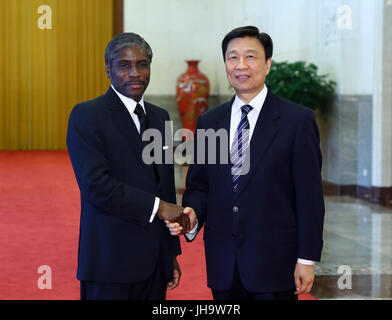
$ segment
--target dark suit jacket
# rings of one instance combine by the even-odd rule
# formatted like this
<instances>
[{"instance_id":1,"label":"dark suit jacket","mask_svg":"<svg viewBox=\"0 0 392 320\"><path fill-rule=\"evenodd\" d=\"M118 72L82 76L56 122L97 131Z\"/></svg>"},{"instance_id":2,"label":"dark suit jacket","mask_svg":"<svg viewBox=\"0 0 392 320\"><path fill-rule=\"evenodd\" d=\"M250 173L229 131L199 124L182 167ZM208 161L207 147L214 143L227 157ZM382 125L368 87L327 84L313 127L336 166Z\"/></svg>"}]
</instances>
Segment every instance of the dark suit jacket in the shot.
<instances>
[{"instance_id":1,"label":"dark suit jacket","mask_svg":"<svg viewBox=\"0 0 392 320\"><path fill-rule=\"evenodd\" d=\"M193 207L197 214L200 230L204 223L204 237L207 268L208 286L215 290L226 290L230 288L235 262L237 263L243 284L247 290L257 292L268 292L294 290L295 284L293 275L297 258L319 261L323 243L322 239L324 208L321 175L322 158L319 146L319 134L313 111L276 96L269 90L254 130L250 144L250 172L240 177L239 185L236 194L233 190L230 163L221 165L218 151L217 164L196 164L190 165L186 181L186 190L183 196L183 206ZM218 130L222 128L229 132L232 100L200 116L198 120L197 128ZM221 147L218 139L216 150ZM208 155L208 143L206 143L206 152Z\"/></svg>"},{"instance_id":2,"label":"dark suit jacket","mask_svg":"<svg viewBox=\"0 0 392 320\"><path fill-rule=\"evenodd\" d=\"M159 183L154 172L154 166L145 164L142 160L142 140L127 109L111 87L106 94L92 100L76 105L70 115L67 138L67 146L81 194L81 214L77 276L78 280L128 283L132 283L144 280L152 274L159 257L164 260L164 270L167 280L173 279L173 256L181 252L178 237L171 236L163 221L155 217L152 223L149 222L156 196L168 202L176 203L173 165L157 165ZM155 128L164 133L164 122L169 120L168 112L145 101L146 112L150 128Z\"/></svg>"}]
</instances>

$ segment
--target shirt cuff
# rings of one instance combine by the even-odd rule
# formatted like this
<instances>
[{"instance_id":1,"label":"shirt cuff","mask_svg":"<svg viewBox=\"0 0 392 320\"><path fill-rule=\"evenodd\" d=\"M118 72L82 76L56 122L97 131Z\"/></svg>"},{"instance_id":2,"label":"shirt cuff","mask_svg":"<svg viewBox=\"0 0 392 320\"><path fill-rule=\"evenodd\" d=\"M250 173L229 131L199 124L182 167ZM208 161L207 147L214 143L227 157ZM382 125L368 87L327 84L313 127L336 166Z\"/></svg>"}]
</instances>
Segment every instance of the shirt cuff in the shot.
<instances>
[{"instance_id":1,"label":"shirt cuff","mask_svg":"<svg viewBox=\"0 0 392 320\"><path fill-rule=\"evenodd\" d=\"M189 239L187 240L192 240L196 237L197 233L198 222L196 219L196 223L194 227L194 228L187 233L185 233L185 236Z\"/></svg>"},{"instance_id":2,"label":"shirt cuff","mask_svg":"<svg viewBox=\"0 0 392 320\"><path fill-rule=\"evenodd\" d=\"M315 263L314 261L303 259L298 258L297 261L298 263L306 265L314 265Z\"/></svg>"},{"instance_id":3,"label":"shirt cuff","mask_svg":"<svg viewBox=\"0 0 392 320\"><path fill-rule=\"evenodd\" d=\"M152 214L151 215L149 222L152 223L155 216L157 212L159 207L160 199L157 197L155 197L155 200Z\"/></svg>"}]
</instances>

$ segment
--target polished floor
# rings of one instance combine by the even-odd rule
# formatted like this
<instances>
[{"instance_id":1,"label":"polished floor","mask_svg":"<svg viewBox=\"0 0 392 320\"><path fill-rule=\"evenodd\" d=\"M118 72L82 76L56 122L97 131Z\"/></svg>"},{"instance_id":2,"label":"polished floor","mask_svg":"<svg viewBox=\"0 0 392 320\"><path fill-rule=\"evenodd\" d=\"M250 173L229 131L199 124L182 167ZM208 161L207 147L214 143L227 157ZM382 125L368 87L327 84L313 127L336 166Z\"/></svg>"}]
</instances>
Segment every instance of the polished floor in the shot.
<instances>
[{"instance_id":1,"label":"polished floor","mask_svg":"<svg viewBox=\"0 0 392 320\"><path fill-rule=\"evenodd\" d=\"M325 196L325 202L326 210L324 228L324 245L321 262L318 262L315 266L316 279L311 294L318 299L367 299L392 299L392 209L372 204L365 201L347 196ZM176 184L179 195L181 193L184 183L184 176L186 172L183 167L176 166Z\"/></svg>"},{"instance_id":2,"label":"polished floor","mask_svg":"<svg viewBox=\"0 0 392 320\"><path fill-rule=\"evenodd\" d=\"M315 265L316 278L314 287L311 293L319 299L392 299L392 209L387 208L347 196L325 196L326 211L324 229L324 247L321 261Z\"/></svg>"}]
</instances>

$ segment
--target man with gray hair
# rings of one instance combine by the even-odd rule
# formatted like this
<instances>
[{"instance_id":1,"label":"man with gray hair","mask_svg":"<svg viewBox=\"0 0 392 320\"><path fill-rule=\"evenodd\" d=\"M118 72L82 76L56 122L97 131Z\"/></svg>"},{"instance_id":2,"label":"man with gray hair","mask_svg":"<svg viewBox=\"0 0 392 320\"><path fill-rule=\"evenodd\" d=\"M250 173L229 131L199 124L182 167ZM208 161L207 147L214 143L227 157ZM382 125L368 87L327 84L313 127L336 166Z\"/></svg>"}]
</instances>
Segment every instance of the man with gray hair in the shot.
<instances>
[{"instance_id":1,"label":"man with gray hair","mask_svg":"<svg viewBox=\"0 0 392 320\"><path fill-rule=\"evenodd\" d=\"M183 208L176 205L173 165L163 159L159 164L147 165L142 158L142 151L145 143L142 139L143 132L148 128L159 130L164 136L165 121L170 121L168 111L144 101L143 96L150 80L150 66L152 59L152 50L146 41L135 33L123 33L113 38L107 46L105 54L105 70L111 81L111 86L105 94L94 99L76 105L72 111L69 120L67 142L70 157L81 194L81 212L77 277L80 281L82 299L162 300L166 298L166 290L174 288L178 285L181 273L176 257L181 251L179 239L171 235L163 220L175 221L182 225L185 230L189 229L189 217L183 214ZM172 145L171 141L165 141L165 145Z\"/></svg>"}]
</instances>

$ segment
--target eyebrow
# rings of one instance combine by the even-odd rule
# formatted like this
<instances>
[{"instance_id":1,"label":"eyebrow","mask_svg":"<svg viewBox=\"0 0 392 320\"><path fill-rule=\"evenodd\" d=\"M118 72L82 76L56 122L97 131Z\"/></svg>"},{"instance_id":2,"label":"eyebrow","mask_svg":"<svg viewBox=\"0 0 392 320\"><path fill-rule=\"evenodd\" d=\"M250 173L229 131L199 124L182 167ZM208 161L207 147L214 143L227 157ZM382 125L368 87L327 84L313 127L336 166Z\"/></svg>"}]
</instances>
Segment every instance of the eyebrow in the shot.
<instances>
[{"instance_id":1,"label":"eyebrow","mask_svg":"<svg viewBox=\"0 0 392 320\"><path fill-rule=\"evenodd\" d=\"M255 53L259 52L255 49L249 49L244 52L248 53ZM239 53L238 52L238 50L229 50L227 54Z\"/></svg>"},{"instance_id":2,"label":"eyebrow","mask_svg":"<svg viewBox=\"0 0 392 320\"><path fill-rule=\"evenodd\" d=\"M121 59L116 62L118 63L129 63L133 61L131 60ZM139 59L141 60L137 60L136 63L145 62L149 62L149 60L147 59Z\"/></svg>"}]
</instances>

